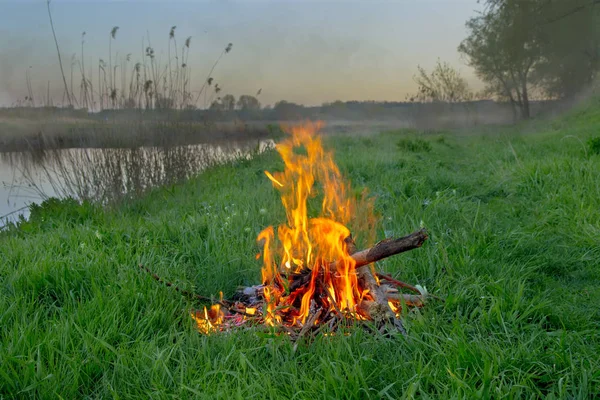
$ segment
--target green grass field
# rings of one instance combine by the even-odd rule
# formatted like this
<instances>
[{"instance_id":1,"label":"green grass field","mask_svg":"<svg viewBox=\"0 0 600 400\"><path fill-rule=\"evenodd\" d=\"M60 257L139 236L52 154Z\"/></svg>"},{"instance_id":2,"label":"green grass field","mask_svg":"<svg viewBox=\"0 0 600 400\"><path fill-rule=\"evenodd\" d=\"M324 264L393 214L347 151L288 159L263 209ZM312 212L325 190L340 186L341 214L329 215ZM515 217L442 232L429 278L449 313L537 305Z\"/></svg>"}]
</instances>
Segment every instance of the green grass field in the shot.
<instances>
[{"instance_id":1,"label":"green grass field","mask_svg":"<svg viewBox=\"0 0 600 400\"><path fill-rule=\"evenodd\" d=\"M408 282L422 285L447 301L430 301L425 308L405 314L408 337L385 338L355 327L349 336L320 337L300 344L295 352L288 338L257 329L205 336L198 334L188 313L196 306L171 289L160 285L136 267L141 262L165 278L204 295L232 294L238 286L260 282L260 261L255 260L257 233L265 226L285 221L278 194L262 171L283 169L276 152L212 169L185 184L155 190L146 197L103 210L94 205L52 201L32 210L30 221L0 233L0 398L205 398L209 399L426 398L588 398L600 395L600 159L587 144L589 138L600 135L600 102L594 101L555 121L539 121L508 128L488 128L463 133L397 131L358 137L328 137L326 143L357 192L367 187L376 200L376 210L382 215L377 238L407 234L424 224L432 235L422 248L381 262L377 268Z\"/></svg>"}]
</instances>

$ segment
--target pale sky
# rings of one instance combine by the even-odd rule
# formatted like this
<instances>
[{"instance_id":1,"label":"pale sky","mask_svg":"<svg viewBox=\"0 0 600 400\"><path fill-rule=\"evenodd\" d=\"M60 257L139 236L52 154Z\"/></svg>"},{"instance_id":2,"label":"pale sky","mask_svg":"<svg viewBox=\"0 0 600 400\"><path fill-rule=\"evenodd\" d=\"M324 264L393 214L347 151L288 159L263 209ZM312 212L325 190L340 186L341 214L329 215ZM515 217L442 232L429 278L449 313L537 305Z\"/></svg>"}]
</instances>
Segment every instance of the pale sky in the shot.
<instances>
[{"instance_id":1,"label":"pale sky","mask_svg":"<svg viewBox=\"0 0 600 400\"><path fill-rule=\"evenodd\" d=\"M261 87L260 103L271 104L281 99L315 106L327 101L352 100L403 101L407 94L415 90L413 79L418 64L430 70L438 57L456 67L477 90L480 85L455 49L466 35L465 22L482 8L475 0L320 1L302 0L270 0L158 1L144 0L132 1L52 0L51 7L66 74L70 81L71 54L81 57L81 33L85 31L85 61L97 74L98 59L108 60L109 32L114 25L120 27L111 48L121 56L132 52L131 65L143 59L143 39L148 33L158 58L166 63L169 29L175 24L179 49L188 35L192 37L189 63L193 72L193 86L196 91L205 79L211 66L227 43L233 43L233 50L223 58L213 76L223 89L222 94L255 94ZM6 106L27 95L25 84L26 69L30 68L35 96L45 96L48 80L55 104L62 100L63 92L56 52L49 24L45 0L0 0L0 106ZM76 72L75 81L81 78Z\"/></svg>"}]
</instances>

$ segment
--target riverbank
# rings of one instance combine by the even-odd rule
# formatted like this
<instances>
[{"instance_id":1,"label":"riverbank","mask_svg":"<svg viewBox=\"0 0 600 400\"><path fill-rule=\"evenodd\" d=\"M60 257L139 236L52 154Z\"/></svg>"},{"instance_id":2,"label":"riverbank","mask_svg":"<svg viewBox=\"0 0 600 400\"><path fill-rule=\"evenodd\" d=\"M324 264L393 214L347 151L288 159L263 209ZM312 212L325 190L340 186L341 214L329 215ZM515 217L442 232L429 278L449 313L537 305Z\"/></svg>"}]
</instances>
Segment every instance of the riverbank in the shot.
<instances>
[{"instance_id":1,"label":"riverbank","mask_svg":"<svg viewBox=\"0 0 600 400\"><path fill-rule=\"evenodd\" d=\"M163 277L203 295L230 296L238 286L259 283L260 269L255 241L258 231L286 219L277 193L262 172L282 170L282 163L274 151L212 168L185 183L153 190L144 197L104 209L89 203L53 200L32 208L29 220L0 234L0 396L136 398L160 397L241 398L399 398L406 396L441 398L510 397L588 397L600 391L600 271L597 264L600 257L600 158L586 142L600 131L600 104L596 101L554 121L526 123L512 128L487 128L460 134L439 132L427 134L404 130L359 137L326 137L326 145L335 150L336 160L358 194L367 187L381 216L377 238L406 234L425 224L432 236L421 249L380 263L378 269L426 287L428 291L447 299L405 316L409 337L384 338L356 328L350 336L320 337L294 351L288 337L252 330L205 336L198 334L188 313L195 305L141 272L137 266L141 262Z\"/></svg>"}]
</instances>

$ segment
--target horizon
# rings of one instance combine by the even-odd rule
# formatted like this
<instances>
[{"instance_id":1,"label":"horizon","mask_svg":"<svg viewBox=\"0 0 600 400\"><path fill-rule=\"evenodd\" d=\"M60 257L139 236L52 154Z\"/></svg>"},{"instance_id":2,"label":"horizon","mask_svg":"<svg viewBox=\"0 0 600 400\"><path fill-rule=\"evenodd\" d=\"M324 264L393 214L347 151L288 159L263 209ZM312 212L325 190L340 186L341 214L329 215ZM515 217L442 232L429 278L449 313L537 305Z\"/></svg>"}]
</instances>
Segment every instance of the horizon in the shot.
<instances>
[{"instance_id":1,"label":"horizon","mask_svg":"<svg viewBox=\"0 0 600 400\"><path fill-rule=\"evenodd\" d=\"M113 2L53 0L50 5L66 77L70 80L72 55L80 60L82 32L86 31L84 47L86 70L92 69L95 78L99 59L108 60L109 33L113 26L120 27L112 43L113 65L128 53L132 53L130 66L143 59L143 44L150 38L157 57L164 64L168 58L169 29L174 25L178 51L187 37L191 36L189 64L192 69L192 90L198 90L216 59L228 43L233 43L233 50L224 56L211 76L223 88L221 94L254 95L262 88L259 99L263 106L284 100L310 106L336 101L404 101L416 88L413 78L419 65L430 71L438 58L458 69L475 91L482 85L458 55L457 46L466 35L465 23L480 7L475 0L443 0L383 2L296 1L276 2L271 0L249 1L179 1L170 5L155 1ZM50 82L50 95L55 105L62 103L64 89L45 1L28 1L20 2L0 0L5 11L0 18L0 107L13 105L27 95L25 74L30 71L33 91L36 97L46 97L47 83ZM74 63L74 92L78 93L78 83L82 77Z\"/></svg>"}]
</instances>

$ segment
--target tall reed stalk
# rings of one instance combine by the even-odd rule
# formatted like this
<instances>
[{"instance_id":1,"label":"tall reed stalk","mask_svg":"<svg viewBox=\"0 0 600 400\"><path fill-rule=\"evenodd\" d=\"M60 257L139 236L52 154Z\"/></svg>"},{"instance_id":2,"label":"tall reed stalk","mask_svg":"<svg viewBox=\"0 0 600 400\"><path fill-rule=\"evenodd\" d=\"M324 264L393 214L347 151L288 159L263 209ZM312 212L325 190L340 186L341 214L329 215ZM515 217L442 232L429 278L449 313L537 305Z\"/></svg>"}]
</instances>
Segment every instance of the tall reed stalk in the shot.
<instances>
[{"instance_id":1,"label":"tall reed stalk","mask_svg":"<svg viewBox=\"0 0 600 400\"><path fill-rule=\"evenodd\" d=\"M82 32L80 55L73 54L71 58L70 72L70 85L67 81L50 8L51 0L47 0L47 10L56 47L62 79L64 86L63 102L71 106L82 107L90 111L100 111L108 109L157 110L165 110L206 108L219 93L222 88L214 81L213 74L223 57L231 51L233 43L228 43L215 60L198 90L192 90L192 69L189 63L191 36L187 37L182 46L178 47L175 25L171 26L168 36L167 60L162 63L151 43L149 32L142 40L142 49L141 60L132 60L132 53L127 53L126 57L119 57L119 51L113 54L113 43L116 39L120 26L113 26L109 33L108 52L108 59L98 58L97 79L93 75L93 69L86 70L85 53L84 48L86 32ZM26 71L27 93L26 100L30 106L35 106L34 95L32 88L30 71ZM46 98L46 107L51 105L48 82L48 92ZM79 94L75 94L75 80L79 80ZM198 104L203 96L204 102Z\"/></svg>"}]
</instances>

